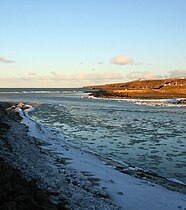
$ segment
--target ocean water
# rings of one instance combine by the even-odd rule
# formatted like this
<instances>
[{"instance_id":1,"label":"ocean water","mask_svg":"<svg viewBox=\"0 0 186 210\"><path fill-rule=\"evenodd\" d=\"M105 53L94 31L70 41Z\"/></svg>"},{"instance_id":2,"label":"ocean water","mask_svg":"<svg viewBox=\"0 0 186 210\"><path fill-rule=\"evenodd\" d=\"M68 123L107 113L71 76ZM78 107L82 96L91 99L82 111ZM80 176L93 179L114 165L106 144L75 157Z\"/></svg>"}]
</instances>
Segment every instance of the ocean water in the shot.
<instances>
[{"instance_id":1,"label":"ocean water","mask_svg":"<svg viewBox=\"0 0 186 210\"><path fill-rule=\"evenodd\" d=\"M0 100L5 101L9 101L13 100L17 101L21 101L28 104L34 104L35 110L29 114L32 119L39 123L43 123L48 126L56 129L63 134L65 140L82 148L88 149L106 157L112 158L142 169L155 172L164 177L179 180L186 183L186 107L175 105L164 100L111 100L95 99L83 93L87 90L81 89L0 89Z\"/></svg>"}]
</instances>

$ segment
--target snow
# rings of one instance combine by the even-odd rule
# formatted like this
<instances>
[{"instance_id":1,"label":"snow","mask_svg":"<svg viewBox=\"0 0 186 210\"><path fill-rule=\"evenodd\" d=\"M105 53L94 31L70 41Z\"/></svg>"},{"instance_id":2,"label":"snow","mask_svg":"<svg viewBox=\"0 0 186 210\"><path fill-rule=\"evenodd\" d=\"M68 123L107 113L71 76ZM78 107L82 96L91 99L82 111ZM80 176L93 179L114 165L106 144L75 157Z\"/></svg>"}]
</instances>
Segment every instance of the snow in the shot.
<instances>
[{"instance_id":1,"label":"snow","mask_svg":"<svg viewBox=\"0 0 186 210\"><path fill-rule=\"evenodd\" d=\"M23 118L22 122L29 127L29 135L36 138L45 143L40 145L41 149L52 156L64 162L62 169L60 164L51 164L50 167L59 166L58 170L65 170L66 178L73 172L79 188L76 191L71 199L82 199L82 188L86 188L94 194L101 194L101 199L106 198L108 206L105 203L105 209L115 209L114 204L115 205L124 210L163 210L186 209L186 195L173 191L171 191L163 187L144 180L139 179L120 172L99 156L70 144L64 141L62 134L48 128L42 124L38 124L31 120L28 115L28 110L24 111L20 110L20 114ZM99 209L96 202L94 208L91 206L93 202L90 202L89 209ZM114 205L113 206L109 204L108 200L109 198ZM49 177L45 177L47 183L50 182ZM56 185L55 189L59 191ZM91 184L94 183L94 186ZM97 200L99 200L98 196Z\"/></svg>"},{"instance_id":2,"label":"snow","mask_svg":"<svg viewBox=\"0 0 186 210\"><path fill-rule=\"evenodd\" d=\"M138 99L122 98L101 98L92 96L88 96L88 98L91 98L95 100L108 100L121 102L125 102L125 101L134 103L138 105L151 106L157 106L174 107L186 107L186 105L184 104L179 104L178 102L183 99L185 98L173 99Z\"/></svg>"}]
</instances>

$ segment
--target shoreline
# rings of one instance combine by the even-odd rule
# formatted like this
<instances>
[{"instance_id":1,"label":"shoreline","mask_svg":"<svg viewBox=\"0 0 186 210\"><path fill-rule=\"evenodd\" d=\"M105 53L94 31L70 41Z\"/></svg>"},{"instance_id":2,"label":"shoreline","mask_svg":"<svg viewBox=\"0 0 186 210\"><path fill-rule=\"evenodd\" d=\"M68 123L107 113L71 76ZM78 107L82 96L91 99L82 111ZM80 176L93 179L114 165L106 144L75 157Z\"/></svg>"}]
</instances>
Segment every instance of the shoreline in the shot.
<instances>
[{"instance_id":1,"label":"shoreline","mask_svg":"<svg viewBox=\"0 0 186 210\"><path fill-rule=\"evenodd\" d=\"M34 183L36 188L40 189L43 193L47 192L47 199L49 199L48 205L53 206L54 209L88 209L94 208L99 210L106 209L110 209L114 210L119 209L110 199L110 197L97 186L96 180L88 176L92 181L88 181L85 177L75 170L67 167L69 158L56 157L56 155L52 155L48 149L41 148L50 145L50 143L45 143L43 139L46 135L44 133L37 137L32 136L29 132L29 127L23 120L24 118L27 122L27 113L23 113L23 118L19 114L18 112L11 112L4 110L14 104L6 102L0 102L0 108L1 122L0 120L1 127L8 127L1 131L0 138L1 138L0 145L0 156L9 168L18 172L26 183L30 181ZM64 148L68 153L69 147L64 145ZM7 201L0 203L2 205L6 205ZM51 209L46 206L42 209ZM55 138L55 136L50 136L50 138ZM24 210L28 208L29 210L29 204ZM9 177L11 183L12 177ZM17 202L15 196L14 198L15 202Z\"/></svg>"},{"instance_id":2,"label":"shoreline","mask_svg":"<svg viewBox=\"0 0 186 210\"><path fill-rule=\"evenodd\" d=\"M99 91L95 91L92 94L96 97L106 97L121 98L142 99L167 99L180 98L184 98L186 101L186 79L176 78L168 78L168 79L146 80L137 80L123 83L109 84L102 85L86 86L83 88L89 88L97 90Z\"/></svg>"},{"instance_id":3,"label":"shoreline","mask_svg":"<svg viewBox=\"0 0 186 210\"><path fill-rule=\"evenodd\" d=\"M14 103L4 102L0 102L0 170L1 174L0 179L0 205L2 209L23 210L27 209L28 210L39 209L43 210L47 209L56 210L66 210L65 202L60 202L62 203L55 204L50 201L50 194L46 190L38 188L37 184L37 180L31 179L30 180L26 179L18 167L13 166L7 159L8 152L14 152L12 147L7 136L12 123L16 122L20 123L21 117L16 113L9 112L5 111L6 108L12 106Z\"/></svg>"},{"instance_id":4,"label":"shoreline","mask_svg":"<svg viewBox=\"0 0 186 210\"><path fill-rule=\"evenodd\" d=\"M49 193L46 191L38 188L35 180L31 180L29 181L24 178L20 175L20 171L17 170L8 165L1 157L0 159L0 174L1 172L0 180L0 184L1 188L0 193L0 208L6 210L6 209L19 210L29 210L38 209L43 210L47 209L54 210L66 210L65 205L64 203L56 204L52 203L49 199Z\"/></svg>"},{"instance_id":5,"label":"shoreline","mask_svg":"<svg viewBox=\"0 0 186 210\"><path fill-rule=\"evenodd\" d=\"M31 179L35 178L37 185L39 184L40 188L47 189L51 189L47 192L50 198L51 197L51 193L55 201L55 197L59 197L59 200L55 202L62 200L60 199L65 200L65 196L59 196L58 191L56 187L56 178L61 180L60 182L63 188L70 187L67 191L63 191L60 187L60 192L64 194L67 193L66 198L67 203L74 202L75 195L81 197L76 193L79 193L79 187L81 190L85 190L86 196L83 194L85 200L80 203L77 201L78 204L72 204L76 206L81 205L81 207L76 209L81 209L82 206L86 206L91 208L91 206L98 205L96 209L102 209L103 206L109 209L119 209L111 203L109 195L105 194L105 192L99 190L94 186L90 186L94 190L96 200L101 199L99 204L99 200L96 204L93 200L91 189L87 186L83 187L84 183L88 183L86 179L81 182L80 181L76 172L75 171L69 172L69 169L66 170L65 164L69 164L67 159L67 163L63 158L57 160L61 162L65 165L61 168L57 168L57 170L51 167L54 163L50 161L46 155L51 155L49 151L44 150L37 146L43 144L40 140L35 137L28 136L28 128L24 124L20 123L21 117L16 113L9 112L3 111L5 117L1 123L7 124L12 117L13 123L8 124L9 128L9 138L8 140L9 146L4 146L3 151L0 151L0 156L7 155L8 160L7 161L14 165L18 169L20 168L23 174L27 179ZM137 181L136 185L142 185L138 190L144 193L143 188L152 188L151 190L160 192L164 194L174 194L175 192L176 199L180 198L176 191L166 191L161 192L161 188L157 188L152 184L154 186L147 186L150 179L153 184L153 179L145 177L143 172L138 171L138 178L140 177L144 179L136 180L130 173L130 177L128 176L125 168L116 167L117 171L110 170L114 174L121 176L122 184L125 185L124 188L131 188L135 190L136 186L133 186L132 182ZM92 155L85 154L87 152L79 151L81 155L84 153L84 156L80 156L78 160L74 163L76 168L78 163L83 161L87 162L90 157L90 163L95 164L97 157L92 157ZM64 149L67 151L61 151L67 154L75 150L72 148L66 147L66 150L64 144ZM92 178L94 185L97 185L97 178ZM114 188L113 182L104 180L104 182L110 182L109 185ZM6 148L7 147L11 147L8 150L13 149L10 155ZM46 180L49 175L55 177L50 180ZM133 205L129 198L127 206ZM186 188L184 185L183 190L179 191L183 193L185 192ZM10 139L11 135L15 135L15 139ZM134 195L138 200L138 195L133 191ZM153 205L147 202L141 205ZM170 190L176 190L174 185ZM182 186L177 183L178 189ZM23 159L20 159L20 153L23 157ZM129 180L131 180L131 184L127 184ZM39 170L38 172L42 174L37 175L37 170ZM18 127L22 130L16 131ZM118 194L117 197L121 197L122 195ZM104 163L107 165L113 165L108 163ZM106 165L104 170L108 170ZM93 173L90 171L84 172L89 173ZM51 180L54 186L50 184ZM75 152L77 158L78 153ZM39 165L37 166L34 164L38 164L39 161ZM148 177L151 175L147 173ZM146 201L140 197L144 202ZM78 168L74 169L78 171ZM90 192L90 195L86 195ZM13 126L15 128L12 130ZM74 160L69 160L72 162ZM39 180L42 178L44 180ZM78 188L75 190L76 186ZM155 207L151 209L156 209Z\"/></svg>"},{"instance_id":6,"label":"shoreline","mask_svg":"<svg viewBox=\"0 0 186 210\"><path fill-rule=\"evenodd\" d=\"M126 90L105 90L97 89L99 90L89 91L89 95L95 97L95 98L99 98L118 99L147 99L151 100L156 99L174 99L178 98L182 100L179 100L178 104L186 104L186 94L179 94L163 93L159 93L155 91L150 91Z\"/></svg>"}]
</instances>

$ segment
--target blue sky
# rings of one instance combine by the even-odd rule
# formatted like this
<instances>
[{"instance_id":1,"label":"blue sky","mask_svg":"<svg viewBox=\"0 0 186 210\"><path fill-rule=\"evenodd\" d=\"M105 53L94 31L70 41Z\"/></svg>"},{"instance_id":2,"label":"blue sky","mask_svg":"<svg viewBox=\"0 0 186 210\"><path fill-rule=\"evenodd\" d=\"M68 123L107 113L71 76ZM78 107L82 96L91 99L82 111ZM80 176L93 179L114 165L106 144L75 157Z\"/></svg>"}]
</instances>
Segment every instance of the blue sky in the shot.
<instances>
[{"instance_id":1,"label":"blue sky","mask_svg":"<svg viewBox=\"0 0 186 210\"><path fill-rule=\"evenodd\" d=\"M177 77L186 76L186 0L114 0L96 0L92 1L82 0L16 0L0 0L0 66L0 87L80 87L86 85L111 83L114 82L122 82L142 78L148 78Z\"/></svg>"}]
</instances>

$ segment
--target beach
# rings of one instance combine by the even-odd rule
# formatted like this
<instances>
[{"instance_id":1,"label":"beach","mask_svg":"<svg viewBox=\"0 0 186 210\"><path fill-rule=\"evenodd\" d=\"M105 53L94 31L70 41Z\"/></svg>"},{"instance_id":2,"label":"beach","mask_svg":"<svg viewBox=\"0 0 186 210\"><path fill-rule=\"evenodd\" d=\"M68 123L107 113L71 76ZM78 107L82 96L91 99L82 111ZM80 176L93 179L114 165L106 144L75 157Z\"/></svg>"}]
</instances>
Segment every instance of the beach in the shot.
<instances>
[{"instance_id":1,"label":"beach","mask_svg":"<svg viewBox=\"0 0 186 210\"><path fill-rule=\"evenodd\" d=\"M56 157L50 158L50 153L42 149L37 146L42 144L41 137L38 139L28 135L28 127L21 123L20 122L21 118L18 114L18 111L14 112L5 110L14 104L6 103L1 103L0 107L1 119L1 145L0 149L1 163L1 172L8 174L3 179L1 183L2 195L7 198L1 200L1 206L4 206L4 209L73 209L87 209L95 207L97 209L118 209L110 200L104 192L91 185L91 183L81 177L77 181L77 176L75 171L71 169L65 169L64 167L66 160L62 158L55 160L56 163L53 162ZM55 163L61 165L61 168L55 167ZM19 192L14 192L17 187ZM12 188L8 186L12 184Z\"/></svg>"},{"instance_id":2,"label":"beach","mask_svg":"<svg viewBox=\"0 0 186 210\"><path fill-rule=\"evenodd\" d=\"M26 134L27 128L19 123L21 119L18 113L7 112L5 109L13 105L10 103L0 103L0 157L1 155L0 162L0 174L1 172L0 181L0 209L7 210L5 209L14 210L22 210L29 209L27 210L39 209L43 209L59 210L66 209L63 202L56 204L52 203L49 199L49 193L45 190L39 189L37 185L37 181L33 179L26 179L19 168L13 165L13 159L17 157L14 153L14 149L11 144L10 139L11 138L18 141L22 138L25 140L29 137ZM16 130L19 129L19 135L16 135L15 130L12 131L14 135L10 134L9 133L13 123ZM12 155L12 157L8 157L8 153Z\"/></svg>"},{"instance_id":3,"label":"beach","mask_svg":"<svg viewBox=\"0 0 186 210\"><path fill-rule=\"evenodd\" d=\"M55 150L55 139L60 138L59 133L52 132L46 126L39 130L35 129L35 122L29 120L27 111L13 112L5 110L13 104L1 103L1 147L0 152L1 158L1 170L8 176L5 176L6 183L16 186L11 188L7 184L4 188L4 177L2 183L2 196L6 197L1 204L8 208L9 204L11 209L22 209L29 209L35 205L34 209L102 209L169 209L184 209L186 205L186 199L185 194L186 188L184 184L172 182L168 183L163 177L162 181L156 181L161 179L149 172L145 173L142 170L118 163L108 159L67 144L64 142L62 148ZM23 192L19 189L19 195L16 189L23 188ZM25 199L29 205L25 207ZM26 188L29 192L24 192ZM20 194L25 194L22 198ZM20 180L23 185L20 185Z\"/></svg>"},{"instance_id":4,"label":"beach","mask_svg":"<svg viewBox=\"0 0 186 210\"><path fill-rule=\"evenodd\" d=\"M0 160L0 174L1 172L0 181L0 187L1 185L0 192L0 209L7 210L5 209L18 210L26 210L24 209L31 210L35 209L46 210L44 209L59 210L66 209L64 205L64 203L57 204L57 205L52 203L49 199L49 195L47 191L42 190L38 188L36 183L34 180L28 181L24 178L21 176L19 171L14 169L6 163L4 161L1 157Z\"/></svg>"}]
</instances>

